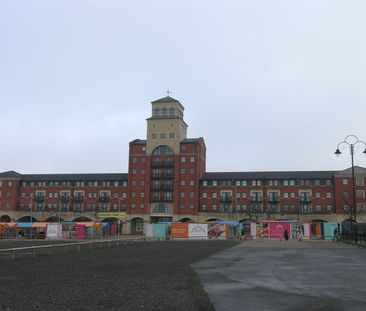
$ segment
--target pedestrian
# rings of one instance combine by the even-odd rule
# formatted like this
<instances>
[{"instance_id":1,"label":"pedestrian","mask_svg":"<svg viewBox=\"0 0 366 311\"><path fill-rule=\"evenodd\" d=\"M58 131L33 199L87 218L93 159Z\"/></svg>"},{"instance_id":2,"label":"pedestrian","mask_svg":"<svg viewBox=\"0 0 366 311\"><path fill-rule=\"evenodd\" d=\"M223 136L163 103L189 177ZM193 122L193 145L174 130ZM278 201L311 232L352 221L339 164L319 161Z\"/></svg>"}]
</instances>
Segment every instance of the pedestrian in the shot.
<instances>
[{"instance_id":1,"label":"pedestrian","mask_svg":"<svg viewBox=\"0 0 366 311\"><path fill-rule=\"evenodd\" d=\"M333 241L337 241L338 239L338 229L336 226L334 230Z\"/></svg>"},{"instance_id":2,"label":"pedestrian","mask_svg":"<svg viewBox=\"0 0 366 311\"><path fill-rule=\"evenodd\" d=\"M288 230L286 229L285 228L284 235L284 239L287 241L289 238Z\"/></svg>"}]
</instances>

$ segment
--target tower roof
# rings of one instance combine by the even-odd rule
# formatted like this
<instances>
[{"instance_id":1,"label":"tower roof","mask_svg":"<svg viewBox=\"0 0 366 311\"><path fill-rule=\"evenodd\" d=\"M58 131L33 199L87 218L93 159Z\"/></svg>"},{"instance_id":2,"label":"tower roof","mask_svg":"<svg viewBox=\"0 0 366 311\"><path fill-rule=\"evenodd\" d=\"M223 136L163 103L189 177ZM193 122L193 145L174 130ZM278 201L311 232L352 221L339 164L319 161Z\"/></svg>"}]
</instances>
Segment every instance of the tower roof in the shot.
<instances>
[{"instance_id":1,"label":"tower roof","mask_svg":"<svg viewBox=\"0 0 366 311\"><path fill-rule=\"evenodd\" d=\"M157 103L176 102L180 104L181 103L177 100L169 96L166 96L166 97L156 100L150 103Z\"/></svg>"}]
</instances>

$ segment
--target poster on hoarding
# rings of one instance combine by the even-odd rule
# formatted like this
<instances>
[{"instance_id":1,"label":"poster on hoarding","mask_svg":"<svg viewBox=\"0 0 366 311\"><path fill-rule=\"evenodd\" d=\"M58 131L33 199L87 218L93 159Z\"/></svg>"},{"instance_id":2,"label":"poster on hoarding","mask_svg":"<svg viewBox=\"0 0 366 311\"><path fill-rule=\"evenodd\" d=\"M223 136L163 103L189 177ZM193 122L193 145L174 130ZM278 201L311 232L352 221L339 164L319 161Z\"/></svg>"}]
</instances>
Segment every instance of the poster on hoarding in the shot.
<instances>
[{"instance_id":1,"label":"poster on hoarding","mask_svg":"<svg viewBox=\"0 0 366 311\"><path fill-rule=\"evenodd\" d=\"M291 224L287 222L270 222L269 225L269 238L279 239L283 239L284 237L285 230L287 230L288 234L290 235L291 230L290 226Z\"/></svg>"},{"instance_id":2,"label":"poster on hoarding","mask_svg":"<svg viewBox=\"0 0 366 311\"><path fill-rule=\"evenodd\" d=\"M211 239L215 239L226 238L226 224L208 224L208 238Z\"/></svg>"},{"instance_id":3,"label":"poster on hoarding","mask_svg":"<svg viewBox=\"0 0 366 311\"><path fill-rule=\"evenodd\" d=\"M188 223L172 223L171 226L171 236L173 239L176 238L188 238Z\"/></svg>"},{"instance_id":4,"label":"poster on hoarding","mask_svg":"<svg viewBox=\"0 0 366 311\"><path fill-rule=\"evenodd\" d=\"M46 238L49 239L61 239L62 237L62 225L60 224L47 224L46 231Z\"/></svg>"},{"instance_id":5,"label":"poster on hoarding","mask_svg":"<svg viewBox=\"0 0 366 311\"><path fill-rule=\"evenodd\" d=\"M192 239L207 239L208 237L208 225L206 224L202 224L190 223L188 227L189 238Z\"/></svg>"},{"instance_id":6,"label":"poster on hoarding","mask_svg":"<svg viewBox=\"0 0 366 311\"><path fill-rule=\"evenodd\" d=\"M268 223L259 223L257 224L256 225L256 237L259 238L267 238L268 236Z\"/></svg>"}]
</instances>

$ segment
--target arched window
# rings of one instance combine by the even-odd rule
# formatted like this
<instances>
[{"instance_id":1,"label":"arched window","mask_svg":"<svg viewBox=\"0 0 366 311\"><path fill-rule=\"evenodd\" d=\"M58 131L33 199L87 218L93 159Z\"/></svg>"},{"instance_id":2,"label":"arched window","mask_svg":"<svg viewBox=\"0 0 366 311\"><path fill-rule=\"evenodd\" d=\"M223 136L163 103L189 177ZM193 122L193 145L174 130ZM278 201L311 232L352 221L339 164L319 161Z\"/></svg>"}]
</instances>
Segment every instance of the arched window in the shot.
<instances>
[{"instance_id":1,"label":"arched window","mask_svg":"<svg viewBox=\"0 0 366 311\"><path fill-rule=\"evenodd\" d=\"M169 116L174 116L175 114L175 110L172 106L170 109L169 107Z\"/></svg>"},{"instance_id":2,"label":"arched window","mask_svg":"<svg viewBox=\"0 0 366 311\"><path fill-rule=\"evenodd\" d=\"M163 118L165 116L167 116L167 108L163 108L162 110L162 114Z\"/></svg>"},{"instance_id":3,"label":"arched window","mask_svg":"<svg viewBox=\"0 0 366 311\"><path fill-rule=\"evenodd\" d=\"M173 149L168 146L164 145L160 145L162 146L159 146L154 149L152 154L154 155L167 154L173 154Z\"/></svg>"},{"instance_id":4,"label":"arched window","mask_svg":"<svg viewBox=\"0 0 366 311\"><path fill-rule=\"evenodd\" d=\"M158 108L154 110L154 116L155 116L159 117L160 115L160 109Z\"/></svg>"}]
</instances>

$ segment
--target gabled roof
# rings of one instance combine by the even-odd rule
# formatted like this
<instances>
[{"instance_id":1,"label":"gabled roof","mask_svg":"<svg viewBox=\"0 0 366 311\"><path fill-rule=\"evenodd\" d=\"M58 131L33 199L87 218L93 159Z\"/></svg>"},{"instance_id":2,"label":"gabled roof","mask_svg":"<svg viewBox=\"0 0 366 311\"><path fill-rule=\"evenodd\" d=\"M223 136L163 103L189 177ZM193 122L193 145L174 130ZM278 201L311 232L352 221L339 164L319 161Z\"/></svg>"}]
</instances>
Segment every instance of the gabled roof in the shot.
<instances>
[{"instance_id":1,"label":"gabled roof","mask_svg":"<svg viewBox=\"0 0 366 311\"><path fill-rule=\"evenodd\" d=\"M25 181L113 181L128 180L128 173L102 173L92 174L94 173L88 174L80 174L26 174L22 175L22 180Z\"/></svg>"},{"instance_id":2,"label":"gabled roof","mask_svg":"<svg viewBox=\"0 0 366 311\"><path fill-rule=\"evenodd\" d=\"M1 173L0 174L0 178L15 178L19 179L21 178L21 174L17 173L18 172L11 170L13 171L9 171Z\"/></svg>"},{"instance_id":3,"label":"gabled roof","mask_svg":"<svg viewBox=\"0 0 366 311\"><path fill-rule=\"evenodd\" d=\"M332 179L334 175L337 171L269 171L267 172L212 172L204 173L201 178L203 180L242 180L265 179L274 179L272 180L281 179Z\"/></svg>"},{"instance_id":4,"label":"gabled roof","mask_svg":"<svg viewBox=\"0 0 366 311\"><path fill-rule=\"evenodd\" d=\"M146 142L148 141L144 140L136 139L132 141L128 144L131 145L135 145L137 144L142 145L146 145Z\"/></svg>"},{"instance_id":5,"label":"gabled roof","mask_svg":"<svg viewBox=\"0 0 366 311\"><path fill-rule=\"evenodd\" d=\"M366 168L365 168L358 166L354 166L354 171L355 175L361 176L360 175L366 176ZM349 168L342 171L340 171L335 174L337 176L343 176L347 177L352 176L352 167Z\"/></svg>"},{"instance_id":6,"label":"gabled roof","mask_svg":"<svg viewBox=\"0 0 366 311\"><path fill-rule=\"evenodd\" d=\"M150 102L153 103L157 103L172 102L176 102L180 103L179 101L169 96L166 96L166 97Z\"/></svg>"}]
</instances>

